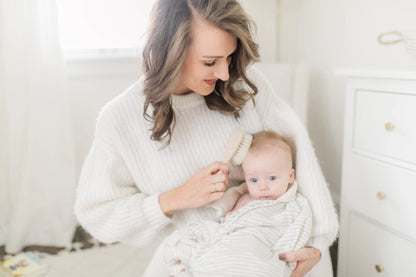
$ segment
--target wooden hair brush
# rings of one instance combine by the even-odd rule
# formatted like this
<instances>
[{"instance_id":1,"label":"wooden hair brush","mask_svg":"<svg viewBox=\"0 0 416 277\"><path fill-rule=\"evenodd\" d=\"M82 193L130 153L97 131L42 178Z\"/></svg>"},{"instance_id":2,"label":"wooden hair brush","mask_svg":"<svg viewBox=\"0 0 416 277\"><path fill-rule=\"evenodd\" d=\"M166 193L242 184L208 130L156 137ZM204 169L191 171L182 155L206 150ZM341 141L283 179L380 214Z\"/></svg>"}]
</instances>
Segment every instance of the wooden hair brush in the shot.
<instances>
[{"instance_id":1,"label":"wooden hair brush","mask_svg":"<svg viewBox=\"0 0 416 277\"><path fill-rule=\"evenodd\" d=\"M232 132L230 137L224 150L222 158L222 162L226 163L230 162L235 165L239 165L243 162L244 158L248 151L251 145L252 139L252 135L247 134L240 130L236 130Z\"/></svg>"}]
</instances>

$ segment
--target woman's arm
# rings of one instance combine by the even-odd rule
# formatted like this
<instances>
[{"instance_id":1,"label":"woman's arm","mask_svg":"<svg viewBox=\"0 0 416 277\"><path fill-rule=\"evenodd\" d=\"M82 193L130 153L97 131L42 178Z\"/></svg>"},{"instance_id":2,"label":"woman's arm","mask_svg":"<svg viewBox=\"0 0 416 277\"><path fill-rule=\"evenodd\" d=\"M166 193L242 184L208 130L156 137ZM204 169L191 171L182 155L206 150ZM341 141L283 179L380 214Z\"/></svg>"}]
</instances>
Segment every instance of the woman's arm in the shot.
<instances>
[{"instance_id":1,"label":"woman's arm","mask_svg":"<svg viewBox=\"0 0 416 277\"><path fill-rule=\"evenodd\" d=\"M177 210L200 207L212 202L222 197L228 183L228 165L220 162L215 162L200 171L193 176L182 186L161 194L148 195L139 191L134 182L132 177L123 160L112 147L97 137L84 164L77 192L75 207L76 216L83 227L96 238L102 242L109 243L119 241L135 245L142 245L152 241L171 221L169 217ZM215 183L215 192L212 190Z\"/></svg>"},{"instance_id":2,"label":"woman's arm","mask_svg":"<svg viewBox=\"0 0 416 277\"><path fill-rule=\"evenodd\" d=\"M158 201L158 195L147 195L139 191L134 182L132 177L123 160L113 147L100 138L96 138L83 166L76 194L75 213L78 220L85 229L93 236L99 240L106 243L110 243L119 241L134 245L143 245L153 240L155 236L156 231L162 231L171 221L160 209Z\"/></svg>"}]
</instances>

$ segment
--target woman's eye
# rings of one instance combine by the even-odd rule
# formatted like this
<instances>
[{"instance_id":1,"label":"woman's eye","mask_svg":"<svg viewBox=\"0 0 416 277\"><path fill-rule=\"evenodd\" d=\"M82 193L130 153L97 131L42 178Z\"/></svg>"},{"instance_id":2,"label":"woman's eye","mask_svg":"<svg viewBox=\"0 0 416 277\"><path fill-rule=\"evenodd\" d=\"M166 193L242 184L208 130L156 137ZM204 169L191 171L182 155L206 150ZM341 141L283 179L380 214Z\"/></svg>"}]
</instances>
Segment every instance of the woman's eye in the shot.
<instances>
[{"instance_id":1,"label":"woman's eye","mask_svg":"<svg viewBox=\"0 0 416 277\"><path fill-rule=\"evenodd\" d=\"M276 177L274 176L270 176L269 179L270 180L272 181L276 179Z\"/></svg>"},{"instance_id":2,"label":"woman's eye","mask_svg":"<svg viewBox=\"0 0 416 277\"><path fill-rule=\"evenodd\" d=\"M251 178L251 182L256 183L258 181L257 178Z\"/></svg>"},{"instance_id":3,"label":"woman's eye","mask_svg":"<svg viewBox=\"0 0 416 277\"><path fill-rule=\"evenodd\" d=\"M210 63L204 62L205 67L206 66L209 66L210 67L215 65L215 61Z\"/></svg>"}]
</instances>

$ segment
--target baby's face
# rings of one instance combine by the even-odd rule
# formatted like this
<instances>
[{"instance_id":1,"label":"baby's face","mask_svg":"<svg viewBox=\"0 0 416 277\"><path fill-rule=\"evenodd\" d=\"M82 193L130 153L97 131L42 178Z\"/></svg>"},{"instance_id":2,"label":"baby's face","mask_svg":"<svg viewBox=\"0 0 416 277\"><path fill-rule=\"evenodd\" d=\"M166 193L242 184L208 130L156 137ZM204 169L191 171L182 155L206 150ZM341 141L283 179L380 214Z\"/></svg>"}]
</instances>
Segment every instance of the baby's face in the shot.
<instances>
[{"instance_id":1,"label":"baby's face","mask_svg":"<svg viewBox=\"0 0 416 277\"><path fill-rule=\"evenodd\" d=\"M266 145L254 150L250 150L247 154L242 165L244 172L246 181L250 195L255 199L262 199L275 200L286 192L289 185L293 183L294 179L294 169L292 169L290 155L286 150L282 150L278 145Z\"/></svg>"}]
</instances>

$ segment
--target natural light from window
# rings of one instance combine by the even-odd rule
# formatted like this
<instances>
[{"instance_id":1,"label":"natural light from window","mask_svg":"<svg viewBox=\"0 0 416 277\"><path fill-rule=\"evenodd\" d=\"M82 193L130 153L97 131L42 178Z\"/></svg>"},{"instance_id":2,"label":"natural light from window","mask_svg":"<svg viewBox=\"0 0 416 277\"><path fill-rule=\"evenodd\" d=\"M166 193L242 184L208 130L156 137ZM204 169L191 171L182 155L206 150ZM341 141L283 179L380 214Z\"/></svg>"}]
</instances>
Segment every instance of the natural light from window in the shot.
<instances>
[{"instance_id":1,"label":"natural light from window","mask_svg":"<svg viewBox=\"0 0 416 277\"><path fill-rule=\"evenodd\" d=\"M62 46L65 51L105 50L136 49L142 45L144 40L144 35L148 25L149 16L154 0L58 0L60 15L60 30Z\"/></svg>"}]
</instances>

